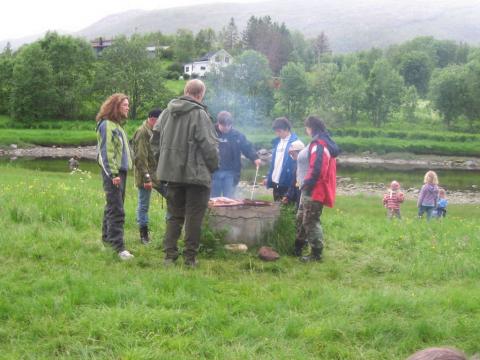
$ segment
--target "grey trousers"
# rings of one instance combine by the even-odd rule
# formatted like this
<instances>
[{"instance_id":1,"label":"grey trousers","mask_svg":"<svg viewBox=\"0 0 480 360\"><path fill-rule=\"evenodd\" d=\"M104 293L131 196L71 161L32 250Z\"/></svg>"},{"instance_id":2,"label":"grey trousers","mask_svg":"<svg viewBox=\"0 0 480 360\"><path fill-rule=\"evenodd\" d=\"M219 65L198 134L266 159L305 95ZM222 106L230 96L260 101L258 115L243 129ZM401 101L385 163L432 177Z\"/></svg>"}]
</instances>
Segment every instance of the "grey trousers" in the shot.
<instances>
[{"instance_id":1,"label":"grey trousers","mask_svg":"<svg viewBox=\"0 0 480 360\"><path fill-rule=\"evenodd\" d=\"M184 258L187 260L194 260L200 244L201 230L202 222L207 208L210 195L210 191L209 187L194 185L173 183L169 183L166 197L167 201L167 222L165 235L163 244L166 259L178 259L178 250L177 243L182 231L182 227L185 226L185 243Z\"/></svg>"},{"instance_id":2,"label":"grey trousers","mask_svg":"<svg viewBox=\"0 0 480 360\"><path fill-rule=\"evenodd\" d=\"M102 233L102 240L104 243L109 245L118 252L125 250L124 237L124 229L125 217L124 206L127 172L120 172L119 175L121 182L119 187L114 186L111 178L102 171L103 187L106 198L106 202L104 210Z\"/></svg>"}]
</instances>

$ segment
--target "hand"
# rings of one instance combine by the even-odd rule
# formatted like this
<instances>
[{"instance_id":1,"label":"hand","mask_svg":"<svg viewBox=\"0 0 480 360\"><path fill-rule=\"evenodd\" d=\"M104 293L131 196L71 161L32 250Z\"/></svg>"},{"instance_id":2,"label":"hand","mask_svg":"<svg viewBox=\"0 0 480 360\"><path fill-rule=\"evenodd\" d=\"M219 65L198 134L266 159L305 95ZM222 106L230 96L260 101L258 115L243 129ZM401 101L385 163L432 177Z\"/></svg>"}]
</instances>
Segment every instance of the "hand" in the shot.
<instances>
[{"instance_id":1,"label":"hand","mask_svg":"<svg viewBox=\"0 0 480 360\"><path fill-rule=\"evenodd\" d=\"M286 203L287 205L289 201L288 200L288 196L287 198L286 196L282 198L281 203L286 205Z\"/></svg>"},{"instance_id":2,"label":"hand","mask_svg":"<svg viewBox=\"0 0 480 360\"><path fill-rule=\"evenodd\" d=\"M262 164L261 159L258 159L254 161L254 165L255 163L257 170Z\"/></svg>"},{"instance_id":3,"label":"hand","mask_svg":"<svg viewBox=\"0 0 480 360\"><path fill-rule=\"evenodd\" d=\"M268 180L267 179L263 179L263 185L266 186L267 186L268 182Z\"/></svg>"},{"instance_id":4,"label":"hand","mask_svg":"<svg viewBox=\"0 0 480 360\"><path fill-rule=\"evenodd\" d=\"M117 187L119 187L121 183L121 178L118 176L112 179L112 184Z\"/></svg>"},{"instance_id":5,"label":"hand","mask_svg":"<svg viewBox=\"0 0 480 360\"><path fill-rule=\"evenodd\" d=\"M144 183L144 186L143 184L145 190L151 191L153 186L152 182L146 182L148 183Z\"/></svg>"}]
</instances>

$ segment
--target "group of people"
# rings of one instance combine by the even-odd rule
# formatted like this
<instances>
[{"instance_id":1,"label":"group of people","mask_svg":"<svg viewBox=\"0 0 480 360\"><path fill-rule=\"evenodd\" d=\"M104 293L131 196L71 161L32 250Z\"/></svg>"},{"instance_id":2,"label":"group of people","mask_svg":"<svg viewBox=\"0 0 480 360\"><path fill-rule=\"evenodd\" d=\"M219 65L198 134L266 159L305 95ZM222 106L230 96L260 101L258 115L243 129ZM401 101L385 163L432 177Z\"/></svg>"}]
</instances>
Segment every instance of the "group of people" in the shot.
<instances>
[{"instance_id":1,"label":"group of people","mask_svg":"<svg viewBox=\"0 0 480 360\"><path fill-rule=\"evenodd\" d=\"M425 213L428 221L433 217L440 218L446 217L448 201L446 197L446 190L439 187L438 175L433 171L428 171L424 177L424 183L419 193L417 202L418 212L418 217L422 218ZM391 219L396 217L396 218L401 219L400 207L403 202L405 197L403 192L401 191L399 182L393 180L390 185L389 190L383 197L383 204L387 211L387 217Z\"/></svg>"},{"instance_id":2,"label":"group of people","mask_svg":"<svg viewBox=\"0 0 480 360\"><path fill-rule=\"evenodd\" d=\"M167 200L166 227L163 244L165 254L164 265L174 264L179 257L178 240L184 227L185 247L183 253L184 261L187 266L196 267L201 233L201 225L211 197L234 197L240 177L242 154L259 168L262 164L253 147L243 134L233 128L234 117L227 111L220 112L215 123L202 102L206 91L205 83L198 79L187 81L183 96L172 100L164 110L155 109L150 112L147 119L134 134L131 147L124 129L129 110L129 97L120 93L113 94L102 105L97 115L97 159L102 171L103 188L106 198L102 229L102 241L113 248L123 261L135 257L125 248L124 233L125 214L124 205L127 173L134 165L135 181L138 193L137 222L139 226L140 240L145 244L149 243L148 213L152 189L156 189ZM291 125L287 118L277 118L272 125L277 138L273 141L273 156L265 186L273 190L274 201L293 202L297 205L297 232L295 242L295 253L305 261L320 260L323 247L323 238L320 217L324 206L333 206L335 199L336 173L336 158L340 149L330 137L322 120L311 115L305 121L306 132L312 139L306 147L291 130ZM301 257L303 250L308 243L312 249L308 256Z\"/></svg>"}]
</instances>

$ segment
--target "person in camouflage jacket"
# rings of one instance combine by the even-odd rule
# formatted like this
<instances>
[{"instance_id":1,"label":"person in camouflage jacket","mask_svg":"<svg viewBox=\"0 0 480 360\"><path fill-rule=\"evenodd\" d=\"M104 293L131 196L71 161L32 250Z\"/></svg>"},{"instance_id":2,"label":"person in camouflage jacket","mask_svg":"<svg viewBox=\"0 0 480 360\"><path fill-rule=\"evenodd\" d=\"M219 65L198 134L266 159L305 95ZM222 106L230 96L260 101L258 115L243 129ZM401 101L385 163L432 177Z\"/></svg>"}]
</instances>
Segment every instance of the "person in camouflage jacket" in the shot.
<instances>
[{"instance_id":1,"label":"person in camouflage jacket","mask_svg":"<svg viewBox=\"0 0 480 360\"><path fill-rule=\"evenodd\" d=\"M162 111L161 109L154 109L148 114L148 118L136 131L133 137L132 142L134 154L134 162L135 184L138 189L137 224L139 225L140 241L144 244L149 244L149 232L148 225L149 221L148 214L152 188L156 188L158 185L155 174L156 170L156 160L151 149L150 142L153 127Z\"/></svg>"}]
</instances>

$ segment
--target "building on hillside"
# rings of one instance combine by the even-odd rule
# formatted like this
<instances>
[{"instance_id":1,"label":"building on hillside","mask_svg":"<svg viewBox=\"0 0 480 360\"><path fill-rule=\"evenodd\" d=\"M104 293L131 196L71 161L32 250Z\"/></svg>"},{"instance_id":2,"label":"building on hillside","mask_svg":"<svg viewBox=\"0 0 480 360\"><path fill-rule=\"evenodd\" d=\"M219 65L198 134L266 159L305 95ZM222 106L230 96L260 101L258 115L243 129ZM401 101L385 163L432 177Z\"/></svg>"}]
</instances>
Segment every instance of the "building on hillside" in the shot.
<instances>
[{"instance_id":1,"label":"building on hillside","mask_svg":"<svg viewBox=\"0 0 480 360\"><path fill-rule=\"evenodd\" d=\"M196 76L203 77L206 73L210 71L217 66L217 68L224 67L230 65L233 61L232 57L227 51L223 50L209 52L202 57L190 63L184 64L184 73L190 76Z\"/></svg>"},{"instance_id":2,"label":"building on hillside","mask_svg":"<svg viewBox=\"0 0 480 360\"><path fill-rule=\"evenodd\" d=\"M169 46L160 46L150 45L146 47L146 50L150 58L155 58L158 54L159 52L167 50L171 47Z\"/></svg>"},{"instance_id":3,"label":"building on hillside","mask_svg":"<svg viewBox=\"0 0 480 360\"><path fill-rule=\"evenodd\" d=\"M104 49L109 47L113 44L113 40L111 39L105 39L101 37L100 37L96 39L92 41L91 40L91 45L94 50L96 55L98 56Z\"/></svg>"}]
</instances>

